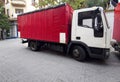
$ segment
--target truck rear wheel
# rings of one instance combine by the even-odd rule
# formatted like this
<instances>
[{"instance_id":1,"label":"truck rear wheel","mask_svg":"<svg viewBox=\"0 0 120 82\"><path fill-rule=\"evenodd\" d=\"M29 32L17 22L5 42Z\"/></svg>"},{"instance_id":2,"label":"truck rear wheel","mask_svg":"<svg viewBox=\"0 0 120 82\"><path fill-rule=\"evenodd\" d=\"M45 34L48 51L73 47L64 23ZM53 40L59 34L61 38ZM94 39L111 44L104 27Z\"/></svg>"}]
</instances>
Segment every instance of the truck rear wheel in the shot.
<instances>
[{"instance_id":1,"label":"truck rear wheel","mask_svg":"<svg viewBox=\"0 0 120 82\"><path fill-rule=\"evenodd\" d=\"M33 51L38 51L39 49L39 48L36 42L32 41L30 43L30 49Z\"/></svg>"},{"instance_id":2,"label":"truck rear wheel","mask_svg":"<svg viewBox=\"0 0 120 82\"><path fill-rule=\"evenodd\" d=\"M79 46L74 46L72 52L72 54L73 58L79 61L81 61L85 60L86 56L85 50L81 47Z\"/></svg>"}]
</instances>

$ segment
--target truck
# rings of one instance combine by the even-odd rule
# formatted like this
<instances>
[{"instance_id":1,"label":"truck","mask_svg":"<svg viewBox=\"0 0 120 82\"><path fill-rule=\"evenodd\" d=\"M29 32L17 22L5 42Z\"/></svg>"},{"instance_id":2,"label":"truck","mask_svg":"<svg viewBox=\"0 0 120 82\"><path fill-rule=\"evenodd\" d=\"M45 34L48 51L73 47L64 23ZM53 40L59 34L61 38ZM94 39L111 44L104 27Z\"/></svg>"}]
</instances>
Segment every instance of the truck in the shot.
<instances>
[{"instance_id":1,"label":"truck","mask_svg":"<svg viewBox=\"0 0 120 82\"><path fill-rule=\"evenodd\" d=\"M117 0L112 0L112 4L115 8L114 9L114 20L113 33L113 42L112 40L111 44L115 51L116 51L120 52L120 0L119 1Z\"/></svg>"},{"instance_id":2,"label":"truck","mask_svg":"<svg viewBox=\"0 0 120 82\"><path fill-rule=\"evenodd\" d=\"M96 7L86 8L75 10L69 5L69 4L66 3L62 4L52 7L45 8L31 12L26 13L18 15L18 27L20 31L20 35L22 39L26 39L26 41L23 41L23 43L28 42L28 48L29 46L31 50L35 51L39 50L45 46L50 46L50 48L52 48L51 46L54 46L54 48L63 50L66 54L71 56L77 60L79 61L83 61L84 60L88 57L96 58L105 59L109 57L110 49L110 29L108 25L106 17L104 11L102 7Z\"/></svg>"}]
</instances>

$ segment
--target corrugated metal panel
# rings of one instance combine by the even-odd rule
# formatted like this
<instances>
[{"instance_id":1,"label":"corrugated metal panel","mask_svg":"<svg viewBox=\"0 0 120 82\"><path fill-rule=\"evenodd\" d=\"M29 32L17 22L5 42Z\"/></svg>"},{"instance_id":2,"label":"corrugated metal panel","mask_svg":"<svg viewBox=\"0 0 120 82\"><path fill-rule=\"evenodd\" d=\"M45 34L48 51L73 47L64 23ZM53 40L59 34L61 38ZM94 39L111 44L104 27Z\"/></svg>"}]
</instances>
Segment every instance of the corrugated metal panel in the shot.
<instances>
[{"instance_id":1,"label":"corrugated metal panel","mask_svg":"<svg viewBox=\"0 0 120 82\"><path fill-rule=\"evenodd\" d=\"M64 42L68 43L70 35L71 24L72 16L73 9L68 5L67 4L65 5L54 8L52 8L44 10L26 14L20 15L18 17L18 27L20 28L21 34L21 38L32 39L46 41L59 43L60 41L60 33L65 33L66 35L66 41Z\"/></svg>"}]
</instances>

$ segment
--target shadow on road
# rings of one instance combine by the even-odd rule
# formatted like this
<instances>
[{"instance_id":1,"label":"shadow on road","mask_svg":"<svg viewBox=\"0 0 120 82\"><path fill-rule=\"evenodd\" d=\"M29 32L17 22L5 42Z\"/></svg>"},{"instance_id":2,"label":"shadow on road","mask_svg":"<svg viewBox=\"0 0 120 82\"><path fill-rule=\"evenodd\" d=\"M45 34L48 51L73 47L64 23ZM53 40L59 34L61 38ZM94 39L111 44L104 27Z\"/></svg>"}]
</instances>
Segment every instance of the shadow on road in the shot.
<instances>
[{"instance_id":1,"label":"shadow on road","mask_svg":"<svg viewBox=\"0 0 120 82\"><path fill-rule=\"evenodd\" d=\"M93 58L88 58L84 61L87 63L96 65L107 66L108 64L106 60Z\"/></svg>"},{"instance_id":2,"label":"shadow on road","mask_svg":"<svg viewBox=\"0 0 120 82\"><path fill-rule=\"evenodd\" d=\"M86 62L91 64L102 65L107 66L111 65L116 66L120 66L120 53L114 52L111 53L109 58L104 60L100 59L98 59L88 58Z\"/></svg>"},{"instance_id":3,"label":"shadow on road","mask_svg":"<svg viewBox=\"0 0 120 82\"><path fill-rule=\"evenodd\" d=\"M111 53L109 58L104 60L103 59L99 59L91 58L90 57L86 59L86 60L81 62L81 63L85 63L95 65L105 66L114 65L114 66L119 65L120 67L120 54L119 54L115 52L113 53L114 52ZM51 49L43 49L39 51L36 53L41 53L41 52L46 54L43 55L47 55L45 56L50 55L56 57L60 57L65 59L72 60L70 59L74 60L70 55L66 56L66 54L62 52L53 50ZM26 49L30 51L31 51L30 48L27 47ZM33 50L32 52L34 52ZM79 60L78 62L80 62ZM77 61L77 60L76 59L76 61Z\"/></svg>"},{"instance_id":4,"label":"shadow on road","mask_svg":"<svg viewBox=\"0 0 120 82\"><path fill-rule=\"evenodd\" d=\"M112 52L113 56L114 54L116 58L120 61L120 53L118 52Z\"/></svg>"}]
</instances>

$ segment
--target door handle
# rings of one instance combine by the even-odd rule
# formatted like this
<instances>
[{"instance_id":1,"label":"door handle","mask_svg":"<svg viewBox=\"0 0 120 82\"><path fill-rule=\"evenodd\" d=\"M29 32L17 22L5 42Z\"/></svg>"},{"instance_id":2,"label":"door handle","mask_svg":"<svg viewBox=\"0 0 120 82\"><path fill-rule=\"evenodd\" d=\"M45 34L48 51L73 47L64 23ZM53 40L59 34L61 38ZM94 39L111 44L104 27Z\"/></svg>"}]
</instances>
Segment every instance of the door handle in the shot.
<instances>
[{"instance_id":1,"label":"door handle","mask_svg":"<svg viewBox=\"0 0 120 82\"><path fill-rule=\"evenodd\" d=\"M80 37L76 37L77 41L78 40L82 39Z\"/></svg>"}]
</instances>

